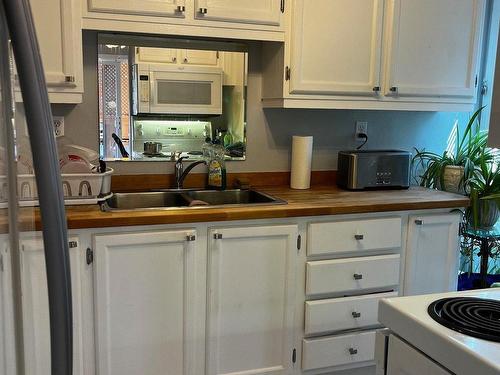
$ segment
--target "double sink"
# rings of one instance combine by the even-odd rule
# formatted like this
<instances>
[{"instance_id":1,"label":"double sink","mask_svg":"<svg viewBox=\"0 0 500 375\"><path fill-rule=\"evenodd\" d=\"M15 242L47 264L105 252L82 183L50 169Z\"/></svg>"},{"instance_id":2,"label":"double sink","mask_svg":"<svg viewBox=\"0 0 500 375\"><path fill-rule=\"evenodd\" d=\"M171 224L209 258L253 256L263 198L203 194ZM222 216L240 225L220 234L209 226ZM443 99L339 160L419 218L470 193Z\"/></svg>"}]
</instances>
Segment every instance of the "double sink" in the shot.
<instances>
[{"instance_id":1,"label":"double sink","mask_svg":"<svg viewBox=\"0 0 500 375\"><path fill-rule=\"evenodd\" d=\"M264 193L253 190L247 190L234 189L225 191L211 190L167 190L147 192L116 193L101 204L101 209L105 211L126 210L163 209L186 208L240 206L287 204L283 200L276 198Z\"/></svg>"}]
</instances>

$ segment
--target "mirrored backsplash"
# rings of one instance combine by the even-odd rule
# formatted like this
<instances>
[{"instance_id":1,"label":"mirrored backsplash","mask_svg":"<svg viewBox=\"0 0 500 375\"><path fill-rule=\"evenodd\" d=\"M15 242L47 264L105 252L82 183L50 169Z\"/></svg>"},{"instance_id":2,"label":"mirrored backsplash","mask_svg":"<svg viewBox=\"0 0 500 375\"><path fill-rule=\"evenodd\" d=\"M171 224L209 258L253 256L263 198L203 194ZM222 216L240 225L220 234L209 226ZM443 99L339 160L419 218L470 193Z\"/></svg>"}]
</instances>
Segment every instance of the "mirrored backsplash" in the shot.
<instances>
[{"instance_id":1,"label":"mirrored backsplash","mask_svg":"<svg viewBox=\"0 0 500 375\"><path fill-rule=\"evenodd\" d=\"M228 42L213 42L185 39L173 39L101 34L98 39L98 70L100 153L103 160L144 161L164 161L173 160L180 155L196 160L202 157L202 147L207 142L224 145L227 160L244 160L246 145L246 116L247 54L245 45Z\"/></svg>"}]
</instances>

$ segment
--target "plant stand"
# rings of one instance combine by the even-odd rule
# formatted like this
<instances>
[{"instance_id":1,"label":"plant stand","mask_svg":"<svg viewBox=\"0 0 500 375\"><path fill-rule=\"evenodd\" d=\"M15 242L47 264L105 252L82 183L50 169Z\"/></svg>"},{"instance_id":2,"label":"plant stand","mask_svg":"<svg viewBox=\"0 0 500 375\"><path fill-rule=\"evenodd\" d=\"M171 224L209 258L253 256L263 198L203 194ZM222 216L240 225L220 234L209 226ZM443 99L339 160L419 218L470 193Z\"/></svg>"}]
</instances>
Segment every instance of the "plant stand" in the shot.
<instances>
[{"instance_id":1,"label":"plant stand","mask_svg":"<svg viewBox=\"0 0 500 375\"><path fill-rule=\"evenodd\" d=\"M482 229L475 229L464 224L461 225L460 233L462 238L461 245L461 249L462 253L470 254L471 258L474 254L474 249L480 248L477 254L480 258L480 278L473 283L473 289L487 288L491 285L488 281L488 264L490 258L497 259L500 255L500 226L497 222L495 226L488 230Z\"/></svg>"}]
</instances>

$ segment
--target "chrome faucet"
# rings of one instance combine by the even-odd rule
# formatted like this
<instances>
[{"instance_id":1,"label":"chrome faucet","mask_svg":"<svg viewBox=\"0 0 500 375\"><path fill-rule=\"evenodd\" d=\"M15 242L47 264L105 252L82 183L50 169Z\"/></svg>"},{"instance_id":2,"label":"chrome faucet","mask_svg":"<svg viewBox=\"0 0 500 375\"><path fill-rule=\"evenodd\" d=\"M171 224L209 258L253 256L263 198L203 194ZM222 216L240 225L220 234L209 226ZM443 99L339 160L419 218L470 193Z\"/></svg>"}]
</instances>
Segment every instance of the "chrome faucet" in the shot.
<instances>
[{"instance_id":1,"label":"chrome faucet","mask_svg":"<svg viewBox=\"0 0 500 375\"><path fill-rule=\"evenodd\" d=\"M200 164L206 164L208 163L204 160L199 160L192 163L188 165L186 169L184 169L183 160L188 159L188 157L184 156L185 157L180 157L176 159L175 166L175 176L176 188L179 189L183 189L183 184L186 177L193 168Z\"/></svg>"}]
</instances>

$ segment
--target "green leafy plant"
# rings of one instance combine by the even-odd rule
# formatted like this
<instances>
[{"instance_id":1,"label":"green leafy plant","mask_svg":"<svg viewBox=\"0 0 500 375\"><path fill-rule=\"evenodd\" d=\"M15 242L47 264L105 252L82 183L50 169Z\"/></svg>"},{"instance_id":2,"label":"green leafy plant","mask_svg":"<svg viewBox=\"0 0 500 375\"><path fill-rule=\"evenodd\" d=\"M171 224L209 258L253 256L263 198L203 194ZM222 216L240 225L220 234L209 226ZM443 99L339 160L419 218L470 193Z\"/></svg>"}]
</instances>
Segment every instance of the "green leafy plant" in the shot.
<instances>
[{"instance_id":1,"label":"green leafy plant","mask_svg":"<svg viewBox=\"0 0 500 375\"><path fill-rule=\"evenodd\" d=\"M468 214L469 220L474 227L480 226L481 222L481 216L486 216L490 212L481 212L481 210L490 209L494 209L498 211L500 202L500 170L496 158L490 158L494 151L486 147L481 154L478 163L471 176L467 179L466 183L469 193L471 202ZM489 205L483 204L489 201L494 201L495 205Z\"/></svg>"},{"instance_id":2,"label":"green leafy plant","mask_svg":"<svg viewBox=\"0 0 500 375\"><path fill-rule=\"evenodd\" d=\"M471 177L482 154L486 161L493 161L495 152L486 148L487 140L487 131L479 131L479 122L476 120L484 107L481 107L470 117L462 137L458 129L453 154L446 151L441 154L415 149L415 155L412 161L413 170L416 171L422 170L422 174L416 177L421 186L432 188L442 188L444 185L444 171L447 166L459 166L464 168L464 173L459 185L464 186L467 179Z\"/></svg>"}]
</instances>

